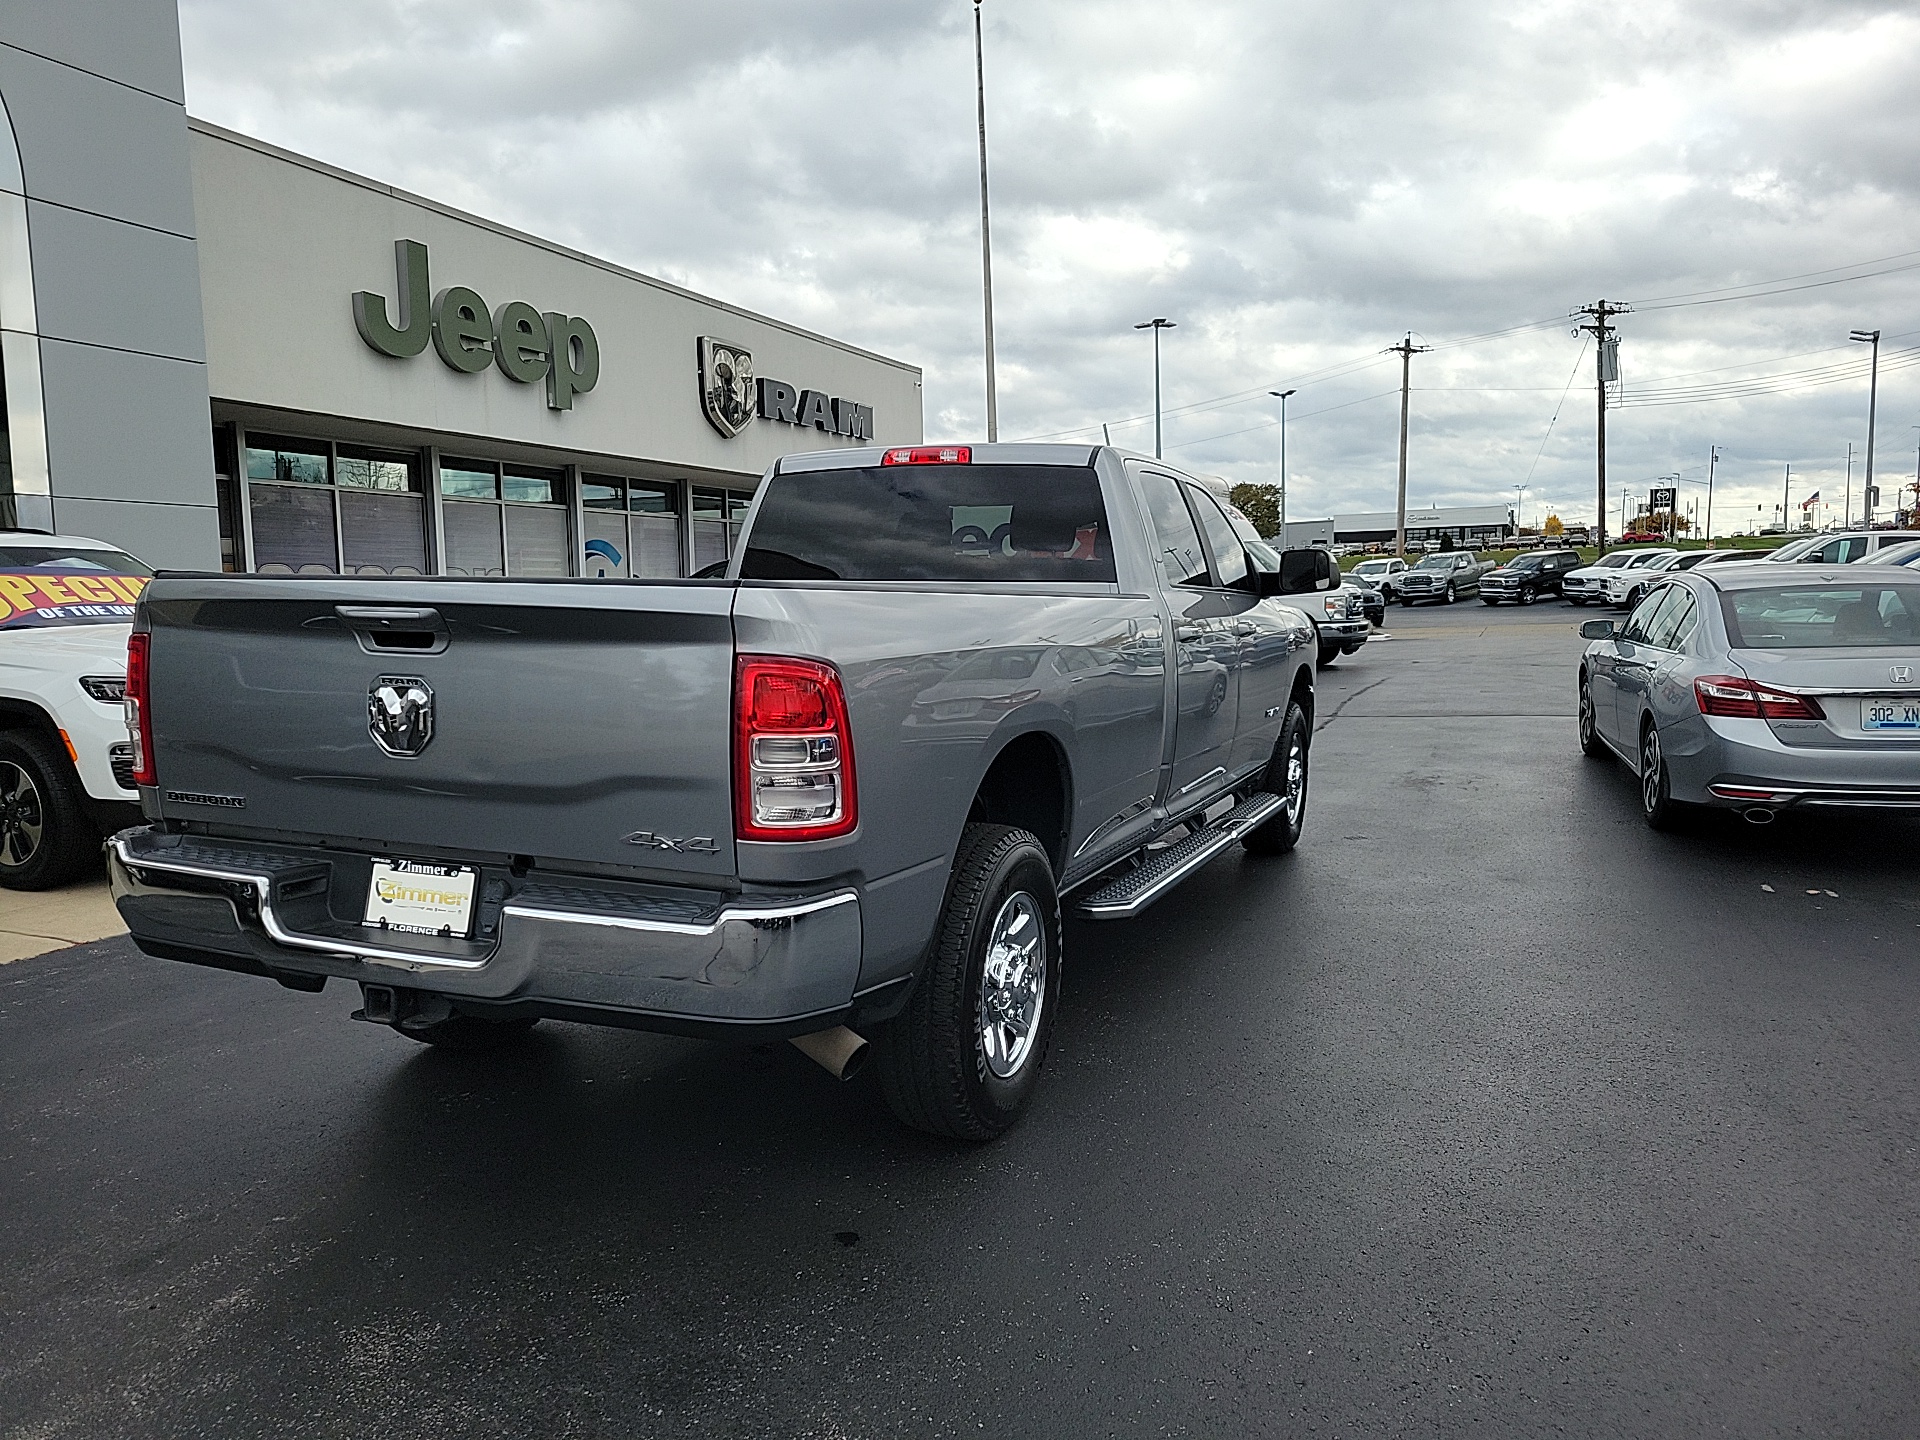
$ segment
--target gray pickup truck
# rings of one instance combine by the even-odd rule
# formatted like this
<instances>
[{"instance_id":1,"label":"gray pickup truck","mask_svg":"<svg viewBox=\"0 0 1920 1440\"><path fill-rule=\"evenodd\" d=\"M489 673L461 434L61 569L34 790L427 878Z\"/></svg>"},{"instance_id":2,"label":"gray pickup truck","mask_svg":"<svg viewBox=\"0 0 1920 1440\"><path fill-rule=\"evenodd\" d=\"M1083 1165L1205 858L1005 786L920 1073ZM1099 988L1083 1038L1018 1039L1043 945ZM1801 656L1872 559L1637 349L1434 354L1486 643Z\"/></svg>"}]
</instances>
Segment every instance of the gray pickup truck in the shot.
<instances>
[{"instance_id":1,"label":"gray pickup truck","mask_svg":"<svg viewBox=\"0 0 1920 1440\"><path fill-rule=\"evenodd\" d=\"M1257 855L1291 850L1304 820L1314 701L1315 627L1283 597L1335 585L1325 552L1251 553L1206 488L1162 463L1089 446L993 445L813 453L779 461L764 480L724 577L673 582L162 574L142 595L129 654L128 715L146 824L108 841L113 895L145 953L267 977L306 992L337 978L359 986L364 1017L431 1044L476 1048L515 1040L543 1017L706 1036L786 1038L843 1076L871 1051L888 1101L904 1122L936 1133L986 1140L1010 1125L1033 1092L1059 998L1062 908L1091 921L1132 917L1235 840Z\"/></svg>"}]
</instances>

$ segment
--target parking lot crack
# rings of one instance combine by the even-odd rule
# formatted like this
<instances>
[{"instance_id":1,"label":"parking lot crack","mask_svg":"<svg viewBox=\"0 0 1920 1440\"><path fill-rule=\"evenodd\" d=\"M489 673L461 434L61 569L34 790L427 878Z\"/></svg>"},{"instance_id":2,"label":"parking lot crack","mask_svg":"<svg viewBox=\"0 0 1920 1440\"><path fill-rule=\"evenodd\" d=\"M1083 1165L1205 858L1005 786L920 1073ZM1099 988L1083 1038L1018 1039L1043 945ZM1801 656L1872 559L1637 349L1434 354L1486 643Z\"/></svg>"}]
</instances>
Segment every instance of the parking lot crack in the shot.
<instances>
[{"instance_id":1,"label":"parking lot crack","mask_svg":"<svg viewBox=\"0 0 1920 1440\"><path fill-rule=\"evenodd\" d=\"M1362 687L1346 697L1324 718L1315 725L1315 733L1321 732L1333 723L1351 703L1391 679L1389 674Z\"/></svg>"}]
</instances>

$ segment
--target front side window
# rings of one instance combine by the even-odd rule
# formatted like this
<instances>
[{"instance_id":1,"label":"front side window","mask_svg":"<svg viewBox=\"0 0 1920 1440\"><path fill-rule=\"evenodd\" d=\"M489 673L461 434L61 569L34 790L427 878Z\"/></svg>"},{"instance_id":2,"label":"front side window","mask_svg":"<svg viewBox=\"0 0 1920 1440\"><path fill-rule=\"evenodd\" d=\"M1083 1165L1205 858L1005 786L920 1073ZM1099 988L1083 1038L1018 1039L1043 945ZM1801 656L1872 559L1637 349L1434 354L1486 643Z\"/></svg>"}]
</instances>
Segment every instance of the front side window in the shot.
<instances>
[{"instance_id":1,"label":"front side window","mask_svg":"<svg viewBox=\"0 0 1920 1440\"><path fill-rule=\"evenodd\" d=\"M1652 618L1648 631L1647 644L1662 649L1674 649L1677 629L1692 608L1693 601L1690 592L1679 586L1670 586L1659 609Z\"/></svg>"},{"instance_id":2,"label":"front side window","mask_svg":"<svg viewBox=\"0 0 1920 1440\"><path fill-rule=\"evenodd\" d=\"M1638 643L1650 643L1649 636L1652 625L1662 605L1668 602L1671 588L1663 586L1644 597L1631 614L1620 635L1620 640Z\"/></svg>"},{"instance_id":3,"label":"front side window","mask_svg":"<svg viewBox=\"0 0 1920 1440\"><path fill-rule=\"evenodd\" d=\"M1735 590L1722 593L1721 608L1734 648L1787 649L1865 647L1913 647L1920 638L1920 584L1894 582L1839 586L1801 586Z\"/></svg>"},{"instance_id":4,"label":"front side window","mask_svg":"<svg viewBox=\"0 0 1920 1440\"><path fill-rule=\"evenodd\" d=\"M891 581L1114 583L1116 576L1111 537L1097 476L1091 468L964 464L888 466L782 474L769 481L741 563L741 578Z\"/></svg>"}]
</instances>

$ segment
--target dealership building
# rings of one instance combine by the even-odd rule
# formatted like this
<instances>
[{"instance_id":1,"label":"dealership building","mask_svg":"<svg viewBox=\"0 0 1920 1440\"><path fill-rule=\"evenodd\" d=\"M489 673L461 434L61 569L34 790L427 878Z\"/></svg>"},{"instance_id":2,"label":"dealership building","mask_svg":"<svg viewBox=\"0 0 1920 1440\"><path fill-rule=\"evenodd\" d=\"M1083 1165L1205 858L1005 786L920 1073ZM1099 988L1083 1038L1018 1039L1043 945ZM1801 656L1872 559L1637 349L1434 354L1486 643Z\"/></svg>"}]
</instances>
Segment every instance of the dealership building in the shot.
<instances>
[{"instance_id":1,"label":"dealership building","mask_svg":"<svg viewBox=\"0 0 1920 1440\"><path fill-rule=\"evenodd\" d=\"M0 0L0 379L5 391L0 521L116 542L157 567L328 573L663 577L689 574L726 556L759 475L780 454L863 443L910 444L922 439L921 371L186 116L174 0Z\"/></svg>"},{"instance_id":2,"label":"dealership building","mask_svg":"<svg viewBox=\"0 0 1920 1440\"><path fill-rule=\"evenodd\" d=\"M1512 509L1503 504L1477 506L1409 509L1405 515L1406 534L1410 545L1431 541L1452 548L1484 548L1494 546L1517 533ZM1340 514L1324 519L1288 521L1284 543L1290 546L1368 544L1392 544L1397 534L1397 511Z\"/></svg>"}]
</instances>

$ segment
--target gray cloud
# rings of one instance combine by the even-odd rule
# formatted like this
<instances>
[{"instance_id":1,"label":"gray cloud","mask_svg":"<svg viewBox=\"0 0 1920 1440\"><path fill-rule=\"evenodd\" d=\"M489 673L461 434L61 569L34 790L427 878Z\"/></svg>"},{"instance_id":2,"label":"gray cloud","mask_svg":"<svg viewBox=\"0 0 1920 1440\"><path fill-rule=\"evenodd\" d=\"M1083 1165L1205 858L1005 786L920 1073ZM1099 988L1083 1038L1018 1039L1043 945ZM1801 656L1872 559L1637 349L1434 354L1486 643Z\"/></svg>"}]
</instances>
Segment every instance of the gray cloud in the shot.
<instances>
[{"instance_id":1,"label":"gray cloud","mask_svg":"<svg viewBox=\"0 0 1920 1440\"><path fill-rule=\"evenodd\" d=\"M1131 420L1152 406L1148 343L1130 325L1158 313L1181 322L1166 341L1168 438L1180 460L1239 480L1272 476L1277 439L1264 389L1350 361L1379 364L1304 385L1292 404L1293 513L1391 503L1398 366L1377 353L1407 330L1434 343L1555 317L1596 296L1650 297L1794 274L1920 247L1920 164L1906 94L1920 58L1920 15L1899 4L1526 3L1148 4L1141 0L986 0L1003 433L1028 436ZM929 435L977 434L982 404L970 6L824 0L811 6L345 0L326 8L258 0L183 0L189 100L196 114L926 366ZM1592 512L1591 369L1561 398L1581 345L1568 323L1417 358L1410 490L1417 501L1510 499L1518 482L1571 517ZM1721 515L1775 502L1786 463L1833 497L1848 440L1865 447L1863 382L1717 403L1625 409L1610 418L1614 488L1704 468L1708 444L1723 446ZM1851 325L1920 332L1920 271L1745 303L1645 311L1622 324L1629 392L1682 372L1755 373L1773 358L1841 345ZM1920 423L1920 369L1883 376L1880 441L1890 469ZM1151 422L1117 425L1116 442L1151 446ZM1771 364L1776 372L1854 358L1846 352ZM1241 404L1182 408L1249 390Z\"/></svg>"}]
</instances>

